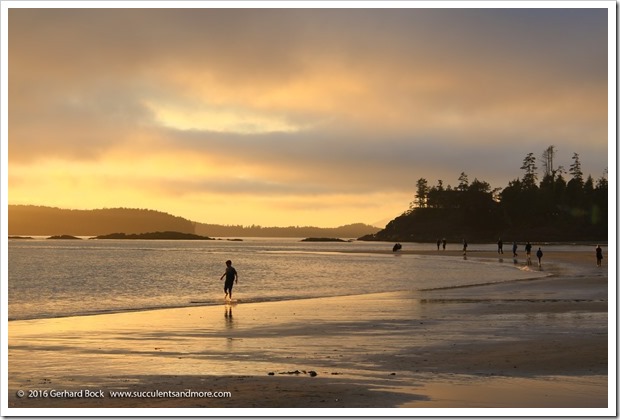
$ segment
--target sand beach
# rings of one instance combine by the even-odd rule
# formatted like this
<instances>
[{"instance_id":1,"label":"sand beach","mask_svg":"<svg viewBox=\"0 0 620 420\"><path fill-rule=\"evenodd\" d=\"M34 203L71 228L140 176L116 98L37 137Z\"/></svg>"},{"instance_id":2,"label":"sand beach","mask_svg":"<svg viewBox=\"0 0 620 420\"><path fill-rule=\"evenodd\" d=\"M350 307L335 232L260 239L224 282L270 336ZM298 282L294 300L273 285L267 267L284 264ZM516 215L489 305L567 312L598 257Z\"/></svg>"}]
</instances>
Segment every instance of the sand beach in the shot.
<instances>
[{"instance_id":1,"label":"sand beach","mask_svg":"<svg viewBox=\"0 0 620 420\"><path fill-rule=\"evenodd\" d=\"M538 414L578 413L613 415L615 408L615 376L609 377L609 369L615 370L615 332L610 339L607 259L602 268L596 267L592 252L549 252L544 255L543 268L548 277L468 287L334 297L278 302L244 303L240 294L238 303L48 319L12 321L8 323L8 404L10 415L84 412L95 415L114 414L116 409L135 408L123 414L149 414L258 415L279 413L280 408L293 415L325 414L402 415L440 414L452 408L461 408L460 415L479 408L493 408L503 415L527 414L530 408ZM508 252L501 261L496 253L472 251L466 257L501 264L513 264ZM415 251L422 254L462 257L460 252Z\"/></svg>"}]
</instances>

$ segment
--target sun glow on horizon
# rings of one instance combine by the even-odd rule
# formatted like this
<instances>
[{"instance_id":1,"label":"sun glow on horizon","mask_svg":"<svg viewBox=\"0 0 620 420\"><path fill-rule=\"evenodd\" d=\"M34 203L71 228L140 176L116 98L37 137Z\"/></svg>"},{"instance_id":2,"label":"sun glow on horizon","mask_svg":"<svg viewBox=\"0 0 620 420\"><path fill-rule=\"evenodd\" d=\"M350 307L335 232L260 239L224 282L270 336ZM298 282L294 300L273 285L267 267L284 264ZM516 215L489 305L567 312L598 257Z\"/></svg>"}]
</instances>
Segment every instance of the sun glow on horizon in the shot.
<instances>
[{"instance_id":1,"label":"sun glow on horizon","mask_svg":"<svg viewBox=\"0 0 620 420\"><path fill-rule=\"evenodd\" d=\"M401 213L411 199L408 193L389 191L381 193L369 193L362 198L355 193L342 194L318 187L311 193L307 193L303 185L296 189L289 187L286 181L278 180L278 172L263 171L261 167L244 166L233 159L221 161L205 159L203 155L177 151L173 157L166 151L144 151L138 159L136 154L120 149L92 161L65 160L53 158L38 161L36 166L13 164L9 178L10 204L41 205L70 209L125 208L144 208L161 211L202 223L238 225L336 227L353 223L371 224L381 219L382 215L394 216Z\"/></svg>"}]
</instances>

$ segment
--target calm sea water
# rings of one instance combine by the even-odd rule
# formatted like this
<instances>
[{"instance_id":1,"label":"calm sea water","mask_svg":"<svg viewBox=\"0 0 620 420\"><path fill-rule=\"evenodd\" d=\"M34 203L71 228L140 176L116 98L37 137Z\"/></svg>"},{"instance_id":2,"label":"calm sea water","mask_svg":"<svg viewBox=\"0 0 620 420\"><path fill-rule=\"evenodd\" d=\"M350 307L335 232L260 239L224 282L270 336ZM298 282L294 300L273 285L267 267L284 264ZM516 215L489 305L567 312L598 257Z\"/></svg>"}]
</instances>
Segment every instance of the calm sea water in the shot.
<instances>
[{"instance_id":1,"label":"calm sea water","mask_svg":"<svg viewBox=\"0 0 620 420\"><path fill-rule=\"evenodd\" d=\"M485 261L458 258L396 254L372 254L373 250L390 251L392 244L372 242L328 243L301 242L297 239L275 239L249 238L242 241L226 241L68 240L8 240L8 261L9 319L29 319L169 307L222 304L224 295L221 276L224 272L226 259L231 259L239 274L239 282L234 288L234 298L240 302L254 302L420 289L507 281L537 276L541 273L519 270L507 256L503 264L496 259ZM470 245L470 250L495 250L495 244ZM433 244L408 244L404 249L433 249Z\"/></svg>"}]
</instances>

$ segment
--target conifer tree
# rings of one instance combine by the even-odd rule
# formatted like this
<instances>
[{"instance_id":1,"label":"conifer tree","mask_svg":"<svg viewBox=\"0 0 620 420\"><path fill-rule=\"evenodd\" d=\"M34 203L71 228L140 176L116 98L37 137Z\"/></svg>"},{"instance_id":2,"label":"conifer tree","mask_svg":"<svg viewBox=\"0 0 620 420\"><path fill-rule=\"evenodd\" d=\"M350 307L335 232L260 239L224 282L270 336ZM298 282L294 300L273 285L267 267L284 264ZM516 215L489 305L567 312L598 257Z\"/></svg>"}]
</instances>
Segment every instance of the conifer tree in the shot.
<instances>
[{"instance_id":1,"label":"conifer tree","mask_svg":"<svg viewBox=\"0 0 620 420\"><path fill-rule=\"evenodd\" d=\"M536 159L533 153L528 153L524 159L523 164L520 169L524 170L525 172L523 179L523 185L525 189L535 189L536 187L537 175L536 171L538 169L536 165Z\"/></svg>"},{"instance_id":2,"label":"conifer tree","mask_svg":"<svg viewBox=\"0 0 620 420\"><path fill-rule=\"evenodd\" d=\"M572 176L572 180L573 179L580 185L584 184L583 183L583 173L581 169L581 164L579 158L579 154L575 153L574 153L572 158L573 162L570 166L569 168L569 172Z\"/></svg>"}]
</instances>

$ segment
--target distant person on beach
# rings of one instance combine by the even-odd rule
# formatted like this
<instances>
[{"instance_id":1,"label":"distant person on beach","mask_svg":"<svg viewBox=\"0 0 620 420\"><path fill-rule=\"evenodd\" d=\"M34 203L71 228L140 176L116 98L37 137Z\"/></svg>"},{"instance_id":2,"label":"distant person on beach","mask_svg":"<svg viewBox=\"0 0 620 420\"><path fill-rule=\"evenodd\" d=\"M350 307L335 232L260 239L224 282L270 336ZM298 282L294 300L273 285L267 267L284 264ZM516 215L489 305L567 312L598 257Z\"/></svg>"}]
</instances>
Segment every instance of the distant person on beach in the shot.
<instances>
[{"instance_id":1,"label":"distant person on beach","mask_svg":"<svg viewBox=\"0 0 620 420\"><path fill-rule=\"evenodd\" d=\"M436 243L437 247L437 251L438 250L440 249L441 241L439 238Z\"/></svg>"},{"instance_id":2,"label":"distant person on beach","mask_svg":"<svg viewBox=\"0 0 620 420\"><path fill-rule=\"evenodd\" d=\"M503 254L503 243L501 239L502 238L500 238L497 243L498 249L498 254Z\"/></svg>"},{"instance_id":3,"label":"distant person on beach","mask_svg":"<svg viewBox=\"0 0 620 420\"><path fill-rule=\"evenodd\" d=\"M539 247L537 252L536 255L538 259L538 266L541 267L541 260L543 256L543 253L540 247Z\"/></svg>"},{"instance_id":4,"label":"distant person on beach","mask_svg":"<svg viewBox=\"0 0 620 420\"><path fill-rule=\"evenodd\" d=\"M225 273L221 276L220 281L226 276L225 284L224 282L225 299L228 298L232 301L232 293L233 283L238 283L238 275L236 269L232 265L231 260L226 260L226 268Z\"/></svg>"},{"instance_id":5,"label":"distant person on beach","mask_svg":"<svg viewBox=\"0 0 620 420\"><path fill-rule=\"evenodd\" d=\"M463 255L467 254L466 253L468 244L466 240L464 238L463 241Z\"/></svg>"},{"instance_id":6,"label":"distant person on beach","mask_svg":"<svg viewBox=\"0 0 620 420\"><path fill-rule=\"evenodd\" d=\"M531 265L531 250L532 246L530 242L527 242L525 246L525 248L527 259L527 264L528 266Z\"/></svg>"},{"instance_id":7,"label":"distant person on beach","mask_svg":"<svg viewBox=\"0 0 620 420\"><path fill-rule=\"evenodd\" d=\"M393 247L393 252L396 252L401 250L402 249L402 245L400 243L396 243Z\"/></svg>"},{"instance_id":8,"label":"distant person on beach","mask_svg":"<svg viewBox=\"0 0 620 420\"><path fill-rule=\"evenodd\" d=\"M512 248L513 252L513 257L517 257L517 250L518 248L516 240L515 242L514 240Z\"/></svg>"},{"instance_id":9,"label":"distant person on beach","mask_svg":"<svg viewBox=\"0 0 620 420\"><path fill-rule=\"evenodd\" d=\"M601 267L603 256L602 251L602 247L601 249L600 245L597 245L596 250L596 254L597 266L600 267Z\"/></svg>"},{"instance_id":10,"label":"distant person on beach","mask_svg":"<svg viewBox=\"0 0 620 420\"><path fill-rule=\"evenodd\" d=\"M442 246L444 251L445 251L447 242L445 238L443 238L442 241Z\"/></svg>"}]
</instances>

